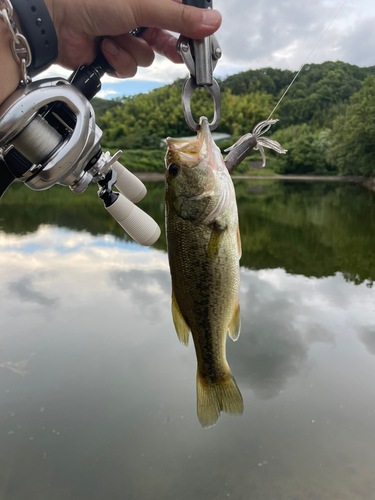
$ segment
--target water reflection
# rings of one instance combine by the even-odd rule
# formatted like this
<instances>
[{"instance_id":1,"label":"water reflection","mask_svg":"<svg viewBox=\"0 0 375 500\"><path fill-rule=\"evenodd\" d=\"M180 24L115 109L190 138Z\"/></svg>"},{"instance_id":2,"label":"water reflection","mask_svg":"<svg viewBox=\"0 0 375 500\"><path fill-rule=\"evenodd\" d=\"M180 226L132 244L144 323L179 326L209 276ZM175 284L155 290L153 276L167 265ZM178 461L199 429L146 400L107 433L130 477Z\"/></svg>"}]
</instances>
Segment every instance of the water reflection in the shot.
<instances>
[{"instance_id":1,"label":"water reflection","mask_svg":"<svg viewBox=\"0 0 375 500\"><path fill-rule=\"evenodd\" d=\"M353 185L334 183L300 183L261 181L245 182L235 181L239 210L243 253L241 265L250 269L283 268L290 273L316 277L332 276L339 272L348 280L358 284L364 282L370 287L375 277L375 197L373 193ZM1 202L0 227L5 233L26 234L37 230L41 223L40 215L43 211L43 224L51 224L93 235L111 235L114 241L131 241L114 220L110 218L103 208L94 188L88 190L80 197L60 187L38 193L28 190L22 185L14 185ZM148 184L148 195L140 204L162 227L162 236L154 247L166 251L164 227L163 183Z\"/></svg>"},{"instance_id":2,"label":"water reflection","mask_svg":"<svg viewBox=\"0 0 375 500\"><path fill-rule=\"evenodd\" d=\"M163 270L146 270L132 269L127 271L113 271L108 275L113 282L117 289L125 294L124 301L127 297L131 297L131 301L143 316L155 322L160 321L162 313L160 308L161 304L170 303L171 288L169 271Z\"/></svg>"},{"instance_id":3,"label":"water reflection","mask_svg":"<svg viewBox=\"0 0 375 500\"><path fill-rule=\"evenodd\" d=\"M375 329L373 324L371 327L364 327L360 333L359 332L359 337L368 350L369 354L375 355Z\"/></svg>"},{"instance_id":4,"label":"water reflection","mask_svg":"<svg viewBox=\"0 0 375 500\"><path fill-rule=\"evenodd\" d=\"M58 300L40 292L37 288L39 282L42 277L43 280L43 276L37 273L32 275L26 275L16 281L9 282L8 287L9 292L18 296L18 299L22 302L34 302L42 306L47 307L55 306Z\"/></svg>"},{"instance_id":5,"label":"water reflection","mask_svg":"<svg viewBox=\"0 0 375 500\"><path fill-rule=\"evenodd\" d=\"M105 213L94 194L80 197L58 190L27 194L29 206L20 203L26 189L8 192L1 208L0 257L0 498L26 500L33 498L61 500L144 499L186 500L224 498L266 500L314 499L371 500L375 497L375 388L373 382L375 375L375 290L366 286L373 281L374 196L350 186L261 184L262 190L245 183L237 185L244 252L241 282L242 335L236 344L228 340L228 360L244 397L245 412L241 419L222 415L216 428L202 430L196 418L195 378L196 364L193 346L186 348L179 343L171 320L169 271L163 238L153 249L144 249L126 239ZM162 186L149 187L148 211L163 223Z\"/></svg>"},{"instance_id":6,"label":"water reflection","mask_svg":"<svg viewBox=\"0 0 375 500\"><path fill-rule=\"evenodd\" d=\"M292 378L302 374L309 368L309 351L314 344L324 344L330 349L336 347L337 337L347 331L356 333L358 329L364 332L359 334L362 341L367 343L370 349L375 324L374 301L375 296L364 287L359 289L345 283L341 275L325 279L309 279L299 276L290 276L281 270L272 270L257 272L242 270L241 277L242 332L241 343L243 348L236 352L237 346L228 345L229 353L234 358L233 369L242 384L250 386L257 398L266 399L276 397ZM336 300L332 300L337 290L341 291Z\"/></svg>"}]
</instances>

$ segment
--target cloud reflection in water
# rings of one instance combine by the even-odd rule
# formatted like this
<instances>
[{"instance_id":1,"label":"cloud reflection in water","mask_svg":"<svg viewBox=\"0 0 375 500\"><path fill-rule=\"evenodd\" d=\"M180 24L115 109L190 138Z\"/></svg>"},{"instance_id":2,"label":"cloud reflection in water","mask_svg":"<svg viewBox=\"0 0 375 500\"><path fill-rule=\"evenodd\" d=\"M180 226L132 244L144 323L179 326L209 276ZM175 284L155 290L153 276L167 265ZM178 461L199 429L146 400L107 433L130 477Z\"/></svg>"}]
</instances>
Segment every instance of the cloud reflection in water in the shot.
<instances>
[{"instance_id":1,"label":"cloud reflection in water","mask_svg":"<svg viewBox=\"0 0 375 500\"><path fill-rule=\"evenodd\" d=\"M32 486L42 499L90 498L94 500L132 498L196 499L229 495L235 498L249 498L249 491L265 499L287 500L293 492L298 500L313 498L349 500L352 486L367 500L374 474L373 404L374 350L374 289L345 282L341 275L320 279L288 274L282 269L255 271L241 269L241 295L242 333L237 343L227 341L228 359L245 399L245 414L238 420L224 415L216 427L207 431L200 428L195 415L195 358L192 344L188 349L179 344L173 326L170 309L170 279L166 253L153 249L145 250L101 237L45 226L29 236L0 235L0 402L3 413L0 428L0 470L8 471L6 495L11 492L14 498L27 499ZM27 374L23 378L7 367L29 359Z\"/></svg>"},{"instance_id":2,"label":"cloud reflection in water","mask_svg":"<svg viewBox=\"0 0 375 500\"><path fill-rule=\"evenodd\" d=\"M33 302L45 307L51 307L57 304L57 299L51 297L44 294L37 289L38 283L44 277L37 273L33 275L26 275L20 279L9 283L9 291L19 296L19 299L24 302Z\"/></svg>"},{"instance_id":3,"label":"cloud reflection in water","mask_svg":"<svg viewBox=\"0 0 375 500\"><path fill-rule=\"evenodd\" d=\"M375 324L375 316L371 308L371 295L364 286L356 287L352 284L345 283L340 275L323 279L312 278L308 279L302 276L289 275L282 270L251 271L242 269L241 276L241 294L240 301L241 307L242 329L239 342L242 346L227 344L229 353L235 359L230 363L240 385L248 385L261 400L276 397L287 384L289 379L297 376L310 368L309 351L315 343L323 343L329 348L334 348L337 336L342 333L341 327L357 321L357 315L362 318L362 322L372 329ZM331 299L339 288L342 301ZM367 333L362 335L361 339L366 338L371 346L372 336ZM347 307L350 302L352 307Z\"/></svg>"},{"instance_id":4,"label":"cloud reflection in water","mask_svg":"<svg viewBox=\"0 0 375 500\"><path fill-rule=\"evenodd\" d=\"M309 367L309 351L314 343L323 343L329 348L334 347L336 336L342 325L357 321L356 316L361 316L361 329L358 334L371 353L375 352L373 339L374 315L371 311L370 290L343 281L340 275L324 279L308 279L301 276L289 275L280 269L256 271L241 269L241 307L242 329L238 343L227 342L230 363L240 385L250 387L259 399L269 399L278 395L290 379L297 376ZM47 308L58 307L74 307L74 298L80 304L90 301L91 294L95 295L97 301L104 304L109 300L116 304L122 303L129 316L135 312L154 325L167 321L171 324L170 311L171 286L166 254L152 249L148 251L123 248L107 237L95 237L88 234L65 230L61 231L54 227L42 226L38 232L26 236L0 235L1 248L0 259L4 298L9 299L7 291L20 302L13 309L22 308L21 304L30 303ZM71 250L67 253L61 249L67 247ZM30 265L36 270L30 274ZM32 240L34 251L29 250Z\"/></svg>"}]
</instances>

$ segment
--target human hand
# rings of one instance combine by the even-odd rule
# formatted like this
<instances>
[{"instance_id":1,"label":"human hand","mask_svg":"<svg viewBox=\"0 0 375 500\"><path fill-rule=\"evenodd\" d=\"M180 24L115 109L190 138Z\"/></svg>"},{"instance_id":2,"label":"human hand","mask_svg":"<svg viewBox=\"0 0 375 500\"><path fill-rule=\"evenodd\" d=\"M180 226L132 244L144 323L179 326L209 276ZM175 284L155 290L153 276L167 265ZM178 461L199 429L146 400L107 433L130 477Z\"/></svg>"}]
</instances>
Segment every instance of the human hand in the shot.
<instances>
[{"instance_id":1,"label":"human hand","mask_svg":"<svg viewBox=\"0 0 375 500\"><path fill-rule=\"evenodd\" d=\"M59 51L56 63L73 70L83 64L89 64L95 59L99 46L108 62L115 70L118 77L131 77L136 74L138 66L146 67L152 64L156 53L164 55L173 62L183 62L176 51L176 39L167 30L179 33L190 38L203 38L215 32L221 24L221 15L216 11L196 8L182 5L180 0L112 0L105 2L101 0L44 0L55 27L58 39ZM140 26L149 27L140 37L131 36L128 32Z\"/></svg>"}]
</instances>

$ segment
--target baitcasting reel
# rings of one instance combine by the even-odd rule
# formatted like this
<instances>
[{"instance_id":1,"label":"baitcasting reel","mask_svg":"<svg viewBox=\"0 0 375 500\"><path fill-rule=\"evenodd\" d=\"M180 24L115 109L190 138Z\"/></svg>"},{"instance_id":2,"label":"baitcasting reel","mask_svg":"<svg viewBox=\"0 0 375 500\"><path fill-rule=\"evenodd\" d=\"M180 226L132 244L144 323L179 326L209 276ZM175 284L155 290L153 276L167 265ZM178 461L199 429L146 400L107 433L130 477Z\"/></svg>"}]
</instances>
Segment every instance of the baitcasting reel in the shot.
<instances>
[{"instance_id":1,"label":"baitcasting reel","mask_svg":"<svg viewBox=\"0 0 375 500\"><path fill-rule=\"evenodd\" d=\"M118 152L112 157L109 152L103 153L100 145L102 131L95 123L95 113L89 101L100 89L100 78L104 72L95 62L89 67L83 66L76 71L68 81L62 78L46 79L34 82L15 91L0 107L0 197L15 178L34 190L45 190L56 184L67 186L75 193L82 193L91 182L96 182L100 188L98 194L103 201L106 209L133 239L143 245L152 245L160 235L160 228L153 219L134 204L140 201L146 195L146 188L141 181L117 161L122 152ZM111 191L114 185L119 192Z\"/></svg>"}]
</instances>

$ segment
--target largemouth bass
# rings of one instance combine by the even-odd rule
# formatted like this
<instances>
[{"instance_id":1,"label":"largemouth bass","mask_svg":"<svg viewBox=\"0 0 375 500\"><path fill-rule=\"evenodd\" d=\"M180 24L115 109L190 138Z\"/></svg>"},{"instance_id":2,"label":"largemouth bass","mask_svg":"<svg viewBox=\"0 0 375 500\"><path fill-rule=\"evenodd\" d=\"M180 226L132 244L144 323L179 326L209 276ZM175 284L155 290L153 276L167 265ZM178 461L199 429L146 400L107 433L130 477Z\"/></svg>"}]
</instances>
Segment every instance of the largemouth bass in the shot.
<instances>
[{"instance_id":1,"label":"largemouth bass","mask_svg":"<svg viewBox=\"0 0 375 500\"><path fill-rule=\"evenodd\" d=\"M228 332L232 340L237 340L240 332L239 283L239 261L241 250L237 208L234 187L220 151L212 139L207 119L202 116L196 140L190 140L166 138L168 147L165 160L166 174L166 227L168 254L172 281L172 312L175 328L180 341L188 346L189 333L192 333L197 359L197 415L202 426L209 427L216 423L221 411L238 416L243 413L243 400L226 360L226 337Z\"/></svg>"}]
</instances>

